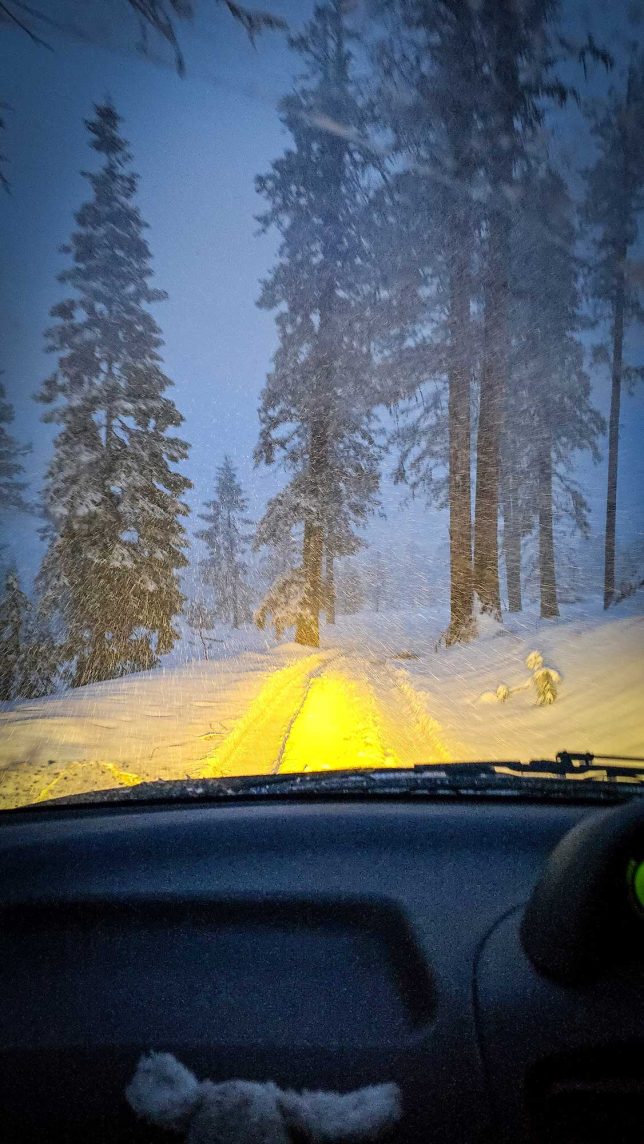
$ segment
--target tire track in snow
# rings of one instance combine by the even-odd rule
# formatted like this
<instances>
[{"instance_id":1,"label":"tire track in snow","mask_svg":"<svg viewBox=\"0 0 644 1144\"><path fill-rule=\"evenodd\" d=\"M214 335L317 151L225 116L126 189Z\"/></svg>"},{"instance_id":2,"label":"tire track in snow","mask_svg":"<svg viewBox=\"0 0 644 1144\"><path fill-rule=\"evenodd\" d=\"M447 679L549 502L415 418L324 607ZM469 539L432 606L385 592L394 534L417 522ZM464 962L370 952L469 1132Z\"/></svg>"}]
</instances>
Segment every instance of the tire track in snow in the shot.
<instances>
[{"instance_id":1,"label":"tire track in snow","mask_svg":"<svg viewBox=\"0 0 644 1144\"><path fill-rule=\"evenodd\" d=\"M208 756L200 770L199 778L215 778L276 773L286 740L308 693L311 679L318 676L340 653L321 651L273 673L224 741Z\"/></svg>"},{"instance_id":2,"label":"tire track in snow","mask_svg":"<svg viewBox=\"0 0 644 1144\"><path fill-rule=\"evenodd\" d=\"M402 766L401 762L384 742L381 734L378 708L371 690L365 687L359 676L346 670L339 655L329 671L321 670L311 680L304 700L293 718L289 734L285 739L276 770L282 773L308 771L349 769L363 767L373 768Z\"/></svg>"},{"instance_id":3,"label":"tire track in snow","mask_svg":"<svg viewBox=\"0 0 644 1144\"><path fill-rule=\"evenodd\" d=\"M445 764L452 756L442 740L440 726L427 712L422 696L417 693L405 671L355 654L339 652L333 659L322 664L310 677L306 693L291 720L273 773L368 767L406 767L421 763Z\"/></svg>"},{"instance_id":4,"label":"tire track in snow","mask_svg":"<svg viewBox=\"0 0 644 1144\"><path fill-rule=\"evenodd\" d=\"M314 681L319 679L330 665L338 659L341 653L339 653L323 662L315 669L309 675L305 690L300 702L293 713L286 729L278 755L271 772L276 775L280 770L283 762L285 752L289 742L295 723L300 717L305 705L309 699Z\"/></svg>"},{"instance_id":5,"label":"tire track in snow","mask_svg":"<svg viewBox=\"0 0 644 1144\"><path fill-rule=\"evenodd\" d=\"M384 749L397 759L399 766L450 762L452 756L442 739L441 727L428 713L423 697L415 689L407 671L384 661L348 655L347 659L352 678L357 678L371 695L376 712L376 718L380 736Z\"/></svg>"},{"instance_id":6,"label":"tire track in snow","mask_svg":"<svg viewBox=\"0 0 644 1144\"><path fill-rule=\"evenodd\" d=\"M422 695L415 688L408 672L403 668L386 665L386 670L393 679L394 686L400 694L411 716L413 728L412 737L412 745L413 759L407 765L451 762L453 757L443 741L440 724L429 715ZM420 752L421 758L416 757L416 752Z\"/></svg>"}]
</instances>

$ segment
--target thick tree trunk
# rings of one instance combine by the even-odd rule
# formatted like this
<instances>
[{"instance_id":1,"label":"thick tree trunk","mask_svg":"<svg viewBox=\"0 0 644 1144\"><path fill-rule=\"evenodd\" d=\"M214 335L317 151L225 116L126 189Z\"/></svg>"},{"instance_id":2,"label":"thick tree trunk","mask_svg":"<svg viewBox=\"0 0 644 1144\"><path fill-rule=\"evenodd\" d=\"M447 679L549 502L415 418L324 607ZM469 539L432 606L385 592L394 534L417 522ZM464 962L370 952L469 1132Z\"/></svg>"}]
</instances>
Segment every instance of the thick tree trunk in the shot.
<instances>
[{"instance_id":1,"label":"thick tree trunk","mask_svg":"<svg viewBox=\"0 0 644 1144\"><path fill-rule=\"evenodd\" d=\"M507 308L508 302L507 263L507 221L496 208L490 212L490 227L488 251L488 265L484 293L484 339L477 446L474 541L474 587L483 609L500 619L500 597L498 565L499 459L503 402L507 369Z\"/></svg>"},{"instance_id":2,"label":"thick tree trunk","mask_svg":"<svg viewBox=\"0 0 644 1144\"><path fill-rule=\"evenodd\" d=\"M470 441L470 372L469 354L470 294L469 251L460 234L455 241L454 262L450 285L450 339L448 365L449 484L450 590L450 622L446 638L448 644L466 639L472 634L472 610L473 600L472 567Z\"/></svg>"},{"instance_id":3,"label":"thick tree trunk","mask_svg":"<svg viewBox=\"0 0 644 1144\"><path fill-rule=\"evenodd\" d=\"M518 10L513 0L482 0L482 15L490 35L489 75L484 85L483 123L486 136L485 157L489 186L489 198L486 215L487 243L483 299L483 353L477 445L474 540L474 587L483 609L500 619L500 605L498 541L500 450L505 395L508 375L509 247L509 195L514 179L515 151L521 87L517 49Z\"/></svg>"},{"instance_id":4,"label":"thick tree trunk","mask_svg":"<svg viewBox=\"0 0 644 1144\"><path fill-rule=\"evenodd\" d=\"M327 549L325 564L325 606L326 620L328 624L334 625L336 621L336 595L335 588L334 559L332 554Z\"/></svg>"},{"instance_id":5,"label":"thick tree trunk","mask_svg":"<svg viewBox=\"0 0 644 1144\"><path fill-rule=\"evenodd\" d=\"M552 481L552 455L550 438L546 427L542 431L542 439L539 444L538 479L539 543L540 613L542 618L553 618L559 615L557 595L554 544L553 525Z\"/></svg>"},{"instance_id":6,"label":"thick tree trunk","mask_svg":"<svg viewBox=\"0 0 644 1144\"><path fill-rule=\"evenodd\" d=\"M621 252L620 263L620 276L617 286L614 310L611 385L611 398L609 424L608 457L604 575L604 609L608 608L615 598L616 517L620 408L623 365L624 309L625 294L624 271L625 249Z\"/></svg>"},{"instance_id":7,"label":"thick tree trunk","mask_svg":"<svg viewBox=\"0 0 644 1144\"><path fill-rule=\"evenodd\" d=\"M303 607L297 618L295 638L295 642L307 646L319 647L319 617L321 601L323 540L322 528L308 521L304 528L303 555L303 568L305 580Z\"/></svg>"},{"instance_id":8,"label":"thick tree trunk","mask_svg":"<svg viewBox=\"0 0 644 1144\"><path fill-rule=\"evenodd\" d=\"M303 608L297 619L295 641L304 645L319 647L319 618L323 603L323 578L324 530L321 522L325 514L324 493L327 476L327 420L319 413L310 429L309 466L310 495L317 508L315 515L305 521L303 547L303 569L305 582Z\"/></svg>"},{"instance_id":9,"label":"thick tree trunk","mask_svg":"<svg viewBox=\"0 0 644 1144\"><path fill-rule=\"evenodd\" d=\"M516 474L510 469L506 475L506 487L504 491L504 507L503 511L504 527L504 551L508 605L509 612L516 613L522 611L521 560L521 532L516 493Z\"/></svg>"}]
</instances>

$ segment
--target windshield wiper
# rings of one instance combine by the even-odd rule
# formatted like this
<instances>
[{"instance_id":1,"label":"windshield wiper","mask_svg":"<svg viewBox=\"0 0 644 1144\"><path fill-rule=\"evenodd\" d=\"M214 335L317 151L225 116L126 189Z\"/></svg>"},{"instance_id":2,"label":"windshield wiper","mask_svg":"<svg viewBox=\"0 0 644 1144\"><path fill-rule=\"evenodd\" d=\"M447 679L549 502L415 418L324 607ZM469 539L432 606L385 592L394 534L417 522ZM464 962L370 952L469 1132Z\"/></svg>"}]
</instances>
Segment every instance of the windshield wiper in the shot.
<instances>
[{"instance_id":1,"label":"windshield wiper","mask_svg":"<svg viewBox=\"0 0 644 1144\"><path fill-rule=\"evenodd\" d=\"M52 799L22 809L40 809L44 807L83 804L98 806L105 803L160 803L203 802L248 799L379 797L386 798L423 796L551 799L569 801L616 801L636 793L644 793L644 770L600 766L565 758L569 752L562 752L555 760L534 760L525 764L515 761L422 764L411 768L366 768L208 779L161 780Z\"/></svg>"},{"instance_id":2,"label":"windshield wiper","mask_svg":"<svg viewBox=\"0 0 644 1144\"><path fill-rule=\"evenodd\" d=\"M571 778L594 778L600 781L626 781L639 782L644 781L644 757L595 754L591 752L575 752L563 750L556 754L555 760L532 760L526 764L495 764L504 768L511 767L519 774L536 773ZM639 764L632 767L628 764ZM627 765L614 765L618 763Z\"/></svg>"},{"instance_id":3,"label":"windshield wiper","mask_svg":"<svg viewBox=\"0 0 644 1144\"><path fill-rule=\"evenodd\" d=\"M596 754L589 752L572 752L565 750L558 753L556 757L557 762L567 766L577 766L581 764L591 765L596 760L611 762L619 762L638 763L644 765L644 757L631 756L625 755L608 755Z\"/></svg>"}]
</instances>

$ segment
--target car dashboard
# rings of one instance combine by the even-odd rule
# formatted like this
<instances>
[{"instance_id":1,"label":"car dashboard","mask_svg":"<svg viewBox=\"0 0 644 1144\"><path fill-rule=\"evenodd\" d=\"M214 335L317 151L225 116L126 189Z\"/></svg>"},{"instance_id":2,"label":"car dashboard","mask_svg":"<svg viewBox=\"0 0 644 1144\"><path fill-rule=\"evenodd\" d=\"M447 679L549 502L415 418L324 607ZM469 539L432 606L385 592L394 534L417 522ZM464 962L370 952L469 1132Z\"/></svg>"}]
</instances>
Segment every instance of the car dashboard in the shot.
<instances>
[{"instance_id":1,"label":"car dashboard","mask_svg":"<svg viewBox=\"0 0 644 1144\"><path fill-rule=\"evenodd\" d=\"M603 942L612 953L579 972L556 963L553 972L527 931L526 910L551 856L576 829L627 813L630 843L643 839L641 813L565 801L447 799L344 800L340 798L169 805L52 806L7 814L0 827L0 1101L3 1139L14 1143L46 1139L105 1142L173 1139L136 1121L123 1096L141 1054L150 1049L172 1052L201 1078L271 1080L286 1087L345 1091L381 1081L399 1082L403 1111L395 1141L598 1144L644 1141L644 968L641 918L622 925L610 902L591 903L573 936L565 930L575 910L564 907L548 938L556 959L577 941L582 956Z\"/></svg>"}]
</instances>

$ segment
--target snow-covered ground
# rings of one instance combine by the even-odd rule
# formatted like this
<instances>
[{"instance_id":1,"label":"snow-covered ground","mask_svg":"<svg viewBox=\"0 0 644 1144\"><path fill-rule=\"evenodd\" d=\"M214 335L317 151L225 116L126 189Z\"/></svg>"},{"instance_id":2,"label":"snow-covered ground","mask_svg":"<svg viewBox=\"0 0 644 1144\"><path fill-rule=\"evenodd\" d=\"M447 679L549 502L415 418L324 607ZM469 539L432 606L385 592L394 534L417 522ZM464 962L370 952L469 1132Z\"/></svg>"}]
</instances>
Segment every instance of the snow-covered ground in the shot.
<instances>
[{"instance_id":1,"label":"snow-covered ground","mask_svg":"<svg viewBox=\"0 0 644 1144\"><path fill-rule=\"evenodd\" d=\"M441 610L371 613L341 618L336 626L324 629L321 651L281 644L249 627L237 633L219 632L208 661L195 659L196 647L185 639L158 670L81 688L56 697L2 706L0 713L0 806L11 806L62 795L154 779L262 773L349 766L406 766L422 762L551 758L561 749L644 756L644 592L604 613L598 603L566 606L560 620L544 622L529 612L506 618L503 627L482 618L478 639L467 646L437 647L448 616ZM526 658L535 650L560 678L555 704L540 707ZM510 696L500 703L496 692L504 684Z\"/></svg>"},{"instance_id":2,"label":"snow-covered ground","mask_svg":"<svg viewBox=\"0 0 644 1144\"><path fill-rule=\"evenodd\" d=\"M505 617L503 627L479 618L479 638L467 645L435 650L435 644L447 624L447 612L399 612L380 617L361 615L341 619L338 635L344 646L360 647L386 657L402 653L396 668L438 724L452 759L465 761L481 759L526 761L532 758L552 758L561 749L644 756L644 592L640 592L605 613L596 601L564 606L560 620L542 621L536 610ZM533 650L541 653L545 666L554 668L561 677L556 701L552 706L537 707L535 688L525 661ZM504 684L512 691L506 703L496 700L497 689Z\"/></svg>"}]
</instances>

